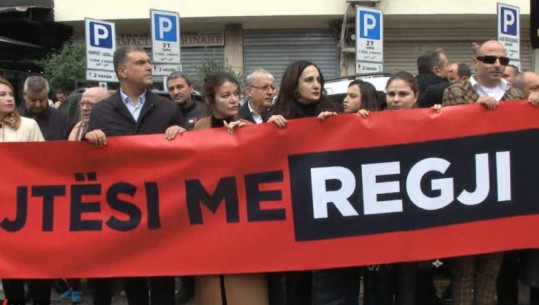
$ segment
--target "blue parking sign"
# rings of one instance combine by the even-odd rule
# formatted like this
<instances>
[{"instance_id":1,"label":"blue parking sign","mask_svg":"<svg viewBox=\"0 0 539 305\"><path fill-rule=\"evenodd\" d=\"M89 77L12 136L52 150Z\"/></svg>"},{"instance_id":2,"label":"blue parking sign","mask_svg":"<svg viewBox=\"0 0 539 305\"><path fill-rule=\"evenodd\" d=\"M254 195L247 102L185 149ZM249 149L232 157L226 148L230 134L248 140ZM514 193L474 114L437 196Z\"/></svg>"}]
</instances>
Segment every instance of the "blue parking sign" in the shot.
<instances>
[{"instance_id":1,"label":"blue parking sign","mask_svg":"<svg viewBox=\"0 0 539 305\"><path fill-rule=\"evenodd\" d=\"M154 31L155 31L154 35L155 39L159 41L174 42L178 41L177 32L177 24L176 20L177 20L174 16L168 15L158 14L156 13L154 17Z\"/></svg>"},{"instance_id":2,"label":"blue parking sign","mask_svg":"<svg viewBox=\"0 0 539 305\"><path fill-rule=\"evenodd\" d=\"M500 15L501 21L501 33L508 35L517 36L517 35L518 27L517 29L518 22L517 18L519 17L519 14L517 10L513 8L505 6L502 6L501 9L501 17Z\"/></svg>"},{"instance_id":3,"label":"blue parking sign","mask_svg":"<svg viewBox=\"0 0 539 305\"><path fill-rule=\"evenodd\" d=\"M92 47L96 47L109 49L113 49L113 42L112 27L110 24L92 21L90 21L89 24L90 29L89 32L90 38L89 42Z\"/></svg>"},{"instance_id":4,"label":"blue parking sign","mask_svg":"<svg viewBox=\"0 0 539 305\"><path fill-rule=\"evenodd\" d=\"M359 13L359 37L362 38L374 40L380 40L381 36L381 13L373 11L369 11L361 10Z\"/></svg>"}]
</instances>

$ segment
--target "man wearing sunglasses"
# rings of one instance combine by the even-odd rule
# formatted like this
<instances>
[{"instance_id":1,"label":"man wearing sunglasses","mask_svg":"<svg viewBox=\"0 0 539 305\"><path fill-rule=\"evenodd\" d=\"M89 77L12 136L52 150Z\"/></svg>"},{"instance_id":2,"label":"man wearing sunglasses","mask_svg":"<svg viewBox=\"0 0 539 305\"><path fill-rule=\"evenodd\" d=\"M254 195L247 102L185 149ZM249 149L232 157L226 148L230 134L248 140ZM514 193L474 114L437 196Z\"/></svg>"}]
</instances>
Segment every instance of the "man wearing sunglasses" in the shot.
<instances>
[{"instance_id":1,"label":"man wearing sunglasses","mask_svg":"<svg viewBox=\"0 0 539 305\"><path fill-rule=\"evenodd\" d=\"M525 98L524 93L513 87L503 78L503 74L510 61L506 56L505 48L501 43L495 40L489 40L476 48L472 63L477 73L467 81L452 85L444 91L444 106L450 105L479 103L490 109L494 109L500 101L516 100ZM452 283L453 305L492 305L496 289L496 283L502 260L503 252L476 255L454 258L453 265ZM539 100L536 95L529 95L530 104L536 105Z\"/></svg>"},{"instance_id":2,"label":"man wearing sunglasses","mask_svg":"<svg viewBox=\"0 0 539 305\"><path fill-rule=\"evenodd\" d=\"M502 78L506 67L510 61L506 54L504 46L499 42L495 40L490 40L477 47L474 58L472 60L472 64L476 72L468 81L450 86L444 92L443 104L447 105L477 103L482 104L488 108L493 109L496 107L499 101L510 100L523 99L524 95L521 91L510 86L508 82Z\"/></svg>"}]
</instances>

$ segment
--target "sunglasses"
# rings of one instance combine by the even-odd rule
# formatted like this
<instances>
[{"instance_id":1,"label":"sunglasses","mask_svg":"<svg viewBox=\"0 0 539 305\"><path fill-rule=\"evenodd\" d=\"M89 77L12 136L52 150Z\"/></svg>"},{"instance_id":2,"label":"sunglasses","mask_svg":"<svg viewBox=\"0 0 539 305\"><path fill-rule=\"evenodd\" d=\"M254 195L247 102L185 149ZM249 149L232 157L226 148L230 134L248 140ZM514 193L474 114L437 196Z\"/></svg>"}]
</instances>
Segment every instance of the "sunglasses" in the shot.
<instances>
[{"instance_id":1,"label":"sunglasses","mask_svg":"<svg viewBox=\"0 0 539 305\"><path fill-rule=\"evenodd\" d=\"M500 65L508 65L510 61L511 60L507 57L502 56L502 57L493 56L489 55L484 55L486 56L477 56L476 59L484 63L489 64L493 64L497 61L495 60L499 60Z\"/></svg>"}]
</instances>

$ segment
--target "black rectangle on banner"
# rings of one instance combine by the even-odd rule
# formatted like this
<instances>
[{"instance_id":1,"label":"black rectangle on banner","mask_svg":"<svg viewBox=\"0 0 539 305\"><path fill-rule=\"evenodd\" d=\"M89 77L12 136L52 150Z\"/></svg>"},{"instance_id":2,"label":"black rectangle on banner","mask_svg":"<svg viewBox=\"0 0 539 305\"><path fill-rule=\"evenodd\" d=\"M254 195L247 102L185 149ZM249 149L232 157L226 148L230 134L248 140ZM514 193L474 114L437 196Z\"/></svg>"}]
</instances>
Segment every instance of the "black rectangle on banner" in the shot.
<instances>
[{"instance_id":1,"label":"black rectangle on banner","mask_svg":"<svg viewBox=\"0 0 539 305\"><path fill-rule=\"evenodd\" d=\"M539 214L539 130L521 131L412 144L296 155L289 157L292 205L296 241L304 241L412 230L521 215Z\"/></svg>"}]
</instances>

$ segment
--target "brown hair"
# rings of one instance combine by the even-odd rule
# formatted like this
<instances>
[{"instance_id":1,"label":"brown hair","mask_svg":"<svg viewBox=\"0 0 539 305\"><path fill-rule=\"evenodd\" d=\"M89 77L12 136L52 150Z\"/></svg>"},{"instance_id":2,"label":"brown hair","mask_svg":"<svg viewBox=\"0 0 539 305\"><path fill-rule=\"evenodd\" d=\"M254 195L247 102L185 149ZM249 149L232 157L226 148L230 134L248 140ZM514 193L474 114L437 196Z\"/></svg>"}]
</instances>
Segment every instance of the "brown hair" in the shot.
<instances>
[{"instance_id":1,"label":"brown hair","mask_svg":"<svg viewBox=\"0 0 539 305\"><path fill-rule=\"evenodd\" d=\"M2 123L10 125L10 126L16 130L20 127L21 122L21 118L19 113L16 108L9 115L5 116L2 122ZM14 89L12 85L7 79L0 77L0 84L6 85L6 86L10 88L13 93Z\"/></svg>"}]
</instances>

